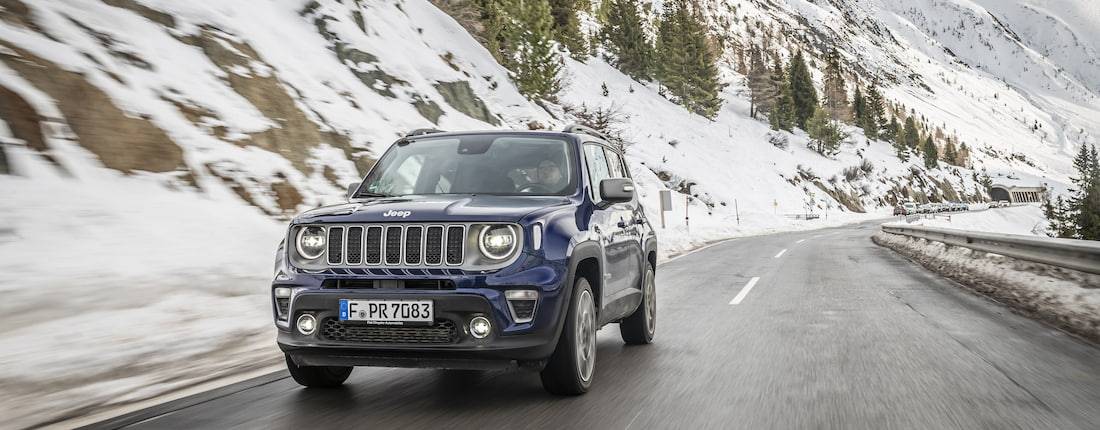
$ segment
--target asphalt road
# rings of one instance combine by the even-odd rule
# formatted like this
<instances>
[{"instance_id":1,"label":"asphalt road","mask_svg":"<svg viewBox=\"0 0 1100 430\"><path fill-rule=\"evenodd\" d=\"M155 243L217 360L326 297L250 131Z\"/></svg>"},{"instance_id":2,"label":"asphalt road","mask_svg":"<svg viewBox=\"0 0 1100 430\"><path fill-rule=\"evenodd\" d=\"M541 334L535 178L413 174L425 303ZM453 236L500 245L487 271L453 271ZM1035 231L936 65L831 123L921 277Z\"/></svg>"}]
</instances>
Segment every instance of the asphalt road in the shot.
<instances>
[{"instance_id":1,"label":"asphalt road","mask_svg":"<svg viewBox=\"0 0 1100 430\"><path fill-rule=\"evenodd\" d=\"M491 428L501 426L531 428L984 428L1100 429L1100 348L1012 312L931 273L868 240L877 226L869 223L840 228L737 239L677 259L658 267L658 328L654 345L624 347L613 324L600 331L595 386L581 397L557 397L544 393L536 373L357 368L346 386L335 390L304 390L287 377L135 423L134 428ZM745 285L759 278L746 292Z\"/></svg>"}]
</instances>

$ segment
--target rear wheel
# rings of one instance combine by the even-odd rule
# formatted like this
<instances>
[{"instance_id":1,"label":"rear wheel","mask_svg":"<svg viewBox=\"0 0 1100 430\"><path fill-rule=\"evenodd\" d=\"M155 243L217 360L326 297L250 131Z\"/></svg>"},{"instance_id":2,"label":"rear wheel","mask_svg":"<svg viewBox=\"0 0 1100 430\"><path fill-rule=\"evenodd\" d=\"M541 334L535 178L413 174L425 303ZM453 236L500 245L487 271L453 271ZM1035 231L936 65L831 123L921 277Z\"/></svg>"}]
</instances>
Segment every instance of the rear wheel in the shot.
<instances>
[{"instance_id":1,"label":"rear wheel","mask_svg":"<svg viewBox=\"0 0 1100 430\"><path fill-rule=\"evenodd\" d=\"M651 343L655 333L656 315L655 282L655 273L651 264L647 262L642 287L642 299L636 310L629 316L621 321L619 325L621 336L624 342L630 345L639 345Z\"/></svg>"},{"instance_id":2,"label":"rear wheel","mask_svg":"<svg viewBox=\"0 0 1100 430\"><path fill-rule=\"evenodd\" d=\"M289 372L294 380L302 386L319 388L334 387L342 385L348 378L352 372L353 367L347 366L297 366L290 357L286 356L286 362Z\"/></svg>"},{"instance_id":3,"label":"rear wheel","mask_svg":"<svg viewBox=\"0 0 1100 430\"><path fill-rule=\"evenodd\" d=\"M564 327L555 350L546 366L540 373L543 386L550 393L564 395L576 395L586 393L591 386L596 356L596 335L597 327L595 302L590 285L586 279L580 277L575 283L572 297Z\"/></svg>"}]
</instances>

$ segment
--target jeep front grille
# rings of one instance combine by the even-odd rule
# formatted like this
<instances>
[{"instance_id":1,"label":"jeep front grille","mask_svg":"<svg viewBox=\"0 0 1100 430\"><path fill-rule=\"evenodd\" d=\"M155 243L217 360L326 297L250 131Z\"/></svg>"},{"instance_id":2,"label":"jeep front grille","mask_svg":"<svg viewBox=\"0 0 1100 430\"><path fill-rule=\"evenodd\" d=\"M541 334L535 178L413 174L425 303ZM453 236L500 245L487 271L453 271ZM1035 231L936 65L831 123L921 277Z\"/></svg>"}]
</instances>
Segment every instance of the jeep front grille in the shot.
<instances>
[{"instance_id":1,"label":"jeep front grille","mask_svg":"<svg viewBox=\"0 0 1100 430\"><path fill-rule=\"evenodd\" d=\"M331 227L328 232L328 262L331 264L338 264L342 262L343 258L343 235L344 227Z\"/></svg>"},{"instance_id":2,"label":"jeep front grille","mask_svg":"<svg viewBox=\"0 0 1100 430\"><path fill-rule=\"evenodd\" d=\"M466 225L428 225L412 224L408 225L383 224L373 225L328 226L328 241L327 264L332 267L410 267L457 266L463 263L465 254L466 234Z\"/></svg>"},{"instance_id":3,"label":"jeep front grille","mask_svg":"<svg viewBox=\"0 0 1100 430\"><path fill-rule=\"evenodd\" d=\"M363 227L353 226L348 228L347 244L346 249L346 260L349 265L357 265L362 263L362 257Z\"/></svg>"},{"instance_id":4,"label":"jeep front grille","mask_svg":"<svg viewBox=\"0 0 1100 430\"><path fill-rule=\"evenodd\" d=\"M446 263L449 265L457 265L462 263L464 254L463 245L465 242L465 228L462 226L451 226L447 228L446 247Z\"/></svg>"}]
</instances>

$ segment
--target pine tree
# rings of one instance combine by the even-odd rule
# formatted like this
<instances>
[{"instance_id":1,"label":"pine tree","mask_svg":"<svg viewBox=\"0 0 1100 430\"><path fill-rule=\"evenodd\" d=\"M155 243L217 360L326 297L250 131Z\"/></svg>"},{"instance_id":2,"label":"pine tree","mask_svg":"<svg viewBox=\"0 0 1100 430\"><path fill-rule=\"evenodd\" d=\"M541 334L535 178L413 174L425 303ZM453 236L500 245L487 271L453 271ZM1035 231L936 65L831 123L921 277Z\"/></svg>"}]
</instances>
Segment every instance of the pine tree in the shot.
<instances>
[{"instance_id":1,"label":"pine tree","mask_svg":"<svg viewBox=\"0 0 1100 430\"><path fill-rule=\"evenodd\" d=\"M1076 237L1076 230L1067 219L1068 206L1062 196L1058 196L1055 202L1049 205L1049 209L1046 210L1049 223L1049 228L1055 237L1066 238L1071 238Z\"/></svg>"},{"instance_id":2,"label":"pine tree","mask_svg":"<svg viewBox=\"0 0 1100 430\"><path fill-rule=\"evenodd\" d=\"M655 54L653 44L647 39L637 0L610 0L607 6L607 23L603 29L603 37L608 41L608 49L615 57L612 62L619 70L637 80L648 80L653 78Z\"/></svg>"},{"instance_id":3,"label":"pine tree","mask_svg":"<svg viewBox=\"0 0 1100 430\"><path fill-rule=\"evenodd\" d=\"M938 159L939 157L938 150L933 140L931 135L929 135L924 142L922 148L922 152L923 154L925 167L929 169L933 169L938 167Z\"/></svg>"},{"instance_id":4,"label":"pine tree","mask_svg":"<svg viewBox=\"0 0 1100 430\"><path fill-rule=\"evenodd\" d=\"M1095 146L1090 150L1087 145L1083 144L1073 163L1075 168L1078 172L1076 177L1071 178L1074 188L1071 197L1067 203L1065 217L1071 224L1077 238L1088 240L1100 240L1100 163Z\"/></svg>"},{"instance_id":5,"label":"pine tree","mask_svg":"<svg viewBox=\"0 0 1100 430\"><path fill-rule=\"evenodd\" d=\"M859 126L864 129L865 134L870 138L880 138L882 134L880 130L884 124L885 116L885 110L884 101L876 86L877 84L872 82L868 84L867 88L864 93L863 107L862 111L863 115L857 119Z\"/></svg>"},{"instance_id":6,"label":"pine tree","mask_svg":"<svg viewBox=\"0 0 1100 430\"><path fill-rule=\"evenodd\" d=\"M826 66L824 71L823 104L826 111L834 121L851 121L851 113L847 98L847 90L840 62L840 57L836 50L832 49L826 57Z\"/></svg>"},{"instance_id":7,"label":"pine tree","mask_svg":"<svg viewBox=\"0 0 1100 430\"><path fill-rule=\"evenodd\" d=\"M810 137L809 147L820 154L830 156L836 153L844 136L840 130L839 125L835 120L830 119L829 115L823 108L818 107L806 124L806 130Z\"/></svg>"},{"instance_id":8,"label":"pine tree","mask_svg":"<svg viewBox=\"0 0 1100 430\"><path fill-rule=\"evenodd\" d=\"M773 130L780 130L793 131L794 123L794 101L791 89L785 78L778 82L780 86L779 93L775 107L769 118ZM777 76L783 77L782 68L781 63L777 60L773 72L779 72Z\"/></svg>"},{"instance_id":9,"label":"pine tree","mask_svg":"<svg viewBox=\"0 0 1100 430\"><path fill-rule=\"evenodd\" d=\"M482 14L486 29L487 46L498 62L512 72L513 79L522 94L531 99L552 99L560 89L561 83L558 75L562 67L561 59L555 48L553 40L553 19L550 12L550 6L547 0L483 0Z\"/></svg>"},{"instance_id":10,"label":"pine tree","mask_svg":"<svg viewBox=\"0 0 1100 430\"><path fill-rule=\"evenodd\" d=\"M691 9L687 0L672 0L666 3L659 27L657 50L662 60L658 62L657 77L677 101L690 111L711 118L716 115L721 105L721 99L719 95L722 85L719 81L716 50L707 34L707 29L700 15Z\"/></svg>"},{"instance_id":11,"label":"pine tree","mask_svg":"<svg viewBox=\"0 0 1100 430\"><path fill-rule=\"evenodd\" d=\"M758 112L771 113L779 95L779 88L772 76L772 70L765 62L761 50L755 45L749 49L749 67L747 77L750 94L750 116L756 118Z\"/></svg>"},{"instance_id":12,"label":"pine tree","mask_svg":"<svg viewBox=\"0 0 1100 430\"><path fill-rule=\"evenodd\" d=\"M478 0L481 11L481 18L484 28L483 34L486 39L486 46L496 61L506 68L511 70L514 65L513 54L516 49L516 45L519 29L510 14L508 0Z\"/></svg>"},{"instance_id":13,"label":"pine tree","mask_svg":"<svg viewBox=\"0 0 1100 430\"><path fill-rule=\"evenodd\" d=\"M954 143L949 139L948 139L944 149L943 159L946 163L956 165L958 156Z\"/></svg>"},{"instance_id":14,"label":"pine tree","mask_svg":"<svg viewBox=\"0 0 1100 430\"><path fill-rule=\"evenodd\" d=\"M912 116L908 116L905 121L902 134L902 140L907 147L914 150L918 149L920 142L920 135L915 122Z\"/></svg>"},{"instance_id":15,"label":"pine tree","mask_svg":"<svg viewBox=\"0 0 1100 430\"><path fill-rule=\"evenodd\" d=\"M552 40L552 30L549 3L545 0L511 0L523 5L520 9L523 23L527 24L524 40L526 46L520 52L519 68L516 72L519 89L524 94L531 98L538 99L552 99L560 89L560 82L558 75L562 67L560 57L554 48Z\"/></svg>"},{"instance_id":16,"label":"pine tree","mask_svg":"<svg viewBox=\"0 0 1100 430\"><path fill-rule=\"evenodd\" d=\"M864 116L864 112L865 102L861 87L858 82L856 82L852 105L853 115L857 122Z\"/></svg>"},{"instance_id":17,"label":"pine tree","mask_svg":"<svg viewBox=\"0 0 1100 430\"><path fill-rule=\"evenodd\" d=\"M798 52L792 59L788 72L788 83L793 101L793 115L794 125L804 129L806 128L806 122L814 113L818 104L818 99L808 67L805 62L802 52Z\"/></svg>"},{"instance_id":18,"label":"pine tree","mask_svg":"<svg viewBox=\"0 0 1100 430\"><path fill-rule=\"evenodd\" d=\"M1089 240L1100 240L1100 157L1094 144L1090 153L1092 167L1090 187L1086 195L1086 202L1082 209L1082 219L1079 223L1079 233L1082 239Z\"/></svg>"},{"instance_id":19,"label":"pine tree","mask_svg":"<svg viewBox=\"0 0 1100 430\"><path fill-rule=\"evenodd\" d=\"M1090 182L1093 171L1088 145L1082 144L1078 154L1073 161L1074 168L1077 172L1077 176L1070 179L1078 193L1084 192Z\"/></svg>"},{"instance_id":20,"label":"pine tree","mask_svg":"<svg viewBox=\"0 0 1100 430\"><path fill-rule=\"evenodd\" d=\"M572 57L578 60L583 59L587 52L586 43L580 29L577 12L586 9L588 5L588 0L550 0L550 11L553 18L553 32L555 39L568 49Z\"/></svg>"},{"instance_id":21,"label":"pine tree","mask_svg":"<svg viewBox=\"0 0 1100 430\"><path fill-rule=\"evenodd\" d=\"M898 122L896 117L892 117L885 127L881 130L879 134L879 138L886 141L894 143L898 140L900 130L900 126Z\"/></svg>"},{"instance_id":22,"label":"pine tree","mask_svg":"<svg viewBox=\"0 0 1100 430\"><path fill-rule=\"evenodd\" d=\"M895 149L896 155L902 162L908 162L910 157L910 149L906 146L898 141L891 142L894 149Z\"/></svg>"}]
</instances>

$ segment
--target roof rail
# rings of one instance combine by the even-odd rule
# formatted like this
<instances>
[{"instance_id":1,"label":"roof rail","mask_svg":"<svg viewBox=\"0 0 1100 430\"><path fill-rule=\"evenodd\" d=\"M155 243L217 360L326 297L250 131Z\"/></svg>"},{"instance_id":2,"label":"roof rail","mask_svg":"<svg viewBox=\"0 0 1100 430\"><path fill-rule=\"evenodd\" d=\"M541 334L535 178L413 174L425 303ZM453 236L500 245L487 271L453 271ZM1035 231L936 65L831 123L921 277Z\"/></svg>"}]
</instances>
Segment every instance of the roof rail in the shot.
<instances>
[{"instance_id":1,"label":"roof rail","mask_svg":"<svg viewBox=\"0 0 1100 430\"><path fill-rule=\"evenodd\" d=\"M586 126L574 123L567 126L561 131L567 133L586 134L592 136L597 137L605 141L611 141L608 137L594 129Z\"/></svg>"},{"instance_id":2,"label":"roof rail","mask_svg":"<svg viewBox=\"0 0 1100 430\"><path fill-rule=\"evenodd\" d=\"M431 128L419 128L421 129L416 129L406 134L405 137L411 137L423 135L439 133L443 133L445 131L439 129Z\"/></svg>"}]
</instances>

